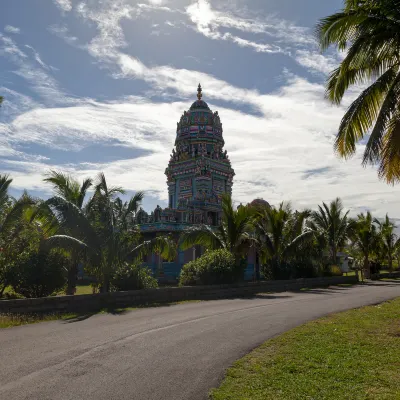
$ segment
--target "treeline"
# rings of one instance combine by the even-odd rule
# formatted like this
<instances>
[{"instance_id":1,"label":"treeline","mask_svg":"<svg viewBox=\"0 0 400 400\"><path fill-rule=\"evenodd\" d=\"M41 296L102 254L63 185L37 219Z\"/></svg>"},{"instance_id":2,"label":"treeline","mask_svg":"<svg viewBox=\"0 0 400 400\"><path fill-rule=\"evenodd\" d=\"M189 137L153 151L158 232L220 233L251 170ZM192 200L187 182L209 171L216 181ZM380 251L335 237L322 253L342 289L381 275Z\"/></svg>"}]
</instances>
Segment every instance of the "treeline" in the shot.
<instances>
[{"instance_id":1,"label":"treeline","mask_svg":"<svg viewBox=\"0 0 400 400\"><path fill-rule=\"evenodd\" d=\"M288 203L273 207L264 204L241 206L235 209L229 196L224 196L222 203L223 213L221 225L217 227L202 225L193 226L184 231L178 241L167 235L144 242L134 220L144 196L143 192L138 192L127 201L120 200L124 188L109 185L102 172L94 180L87 179L80 183L68 175L52 170L43 179L53 187L54 195L47 200L33 198L26 192L17 200L8 195L12 179L6 175L0 175L0 297L9 287L18 295L29 297L47 296L62 291L71 295L75 293L79 264L84 265L86 275L94 278L93 286L96 291L127 290L156 287L157 283L149 269L141 266L143 255L155 252L161 254L164 259L174 260L178 249L186 249L198 244L208 251L197 260L185 265L181 274L181 284L216 283L231 282L243 279L249 251L255 249L257 256L254 278L279 279L341 274L338 264L338 252L344 251L353 257L356 265L369 276L371 263L385 264L389 270L399 265L400 242L394 231L396 226L387 216L383 221L373 218L369 212L350 219L340 199L319 206L317 210L294 211Z\"/></svg>"}]
</instances>

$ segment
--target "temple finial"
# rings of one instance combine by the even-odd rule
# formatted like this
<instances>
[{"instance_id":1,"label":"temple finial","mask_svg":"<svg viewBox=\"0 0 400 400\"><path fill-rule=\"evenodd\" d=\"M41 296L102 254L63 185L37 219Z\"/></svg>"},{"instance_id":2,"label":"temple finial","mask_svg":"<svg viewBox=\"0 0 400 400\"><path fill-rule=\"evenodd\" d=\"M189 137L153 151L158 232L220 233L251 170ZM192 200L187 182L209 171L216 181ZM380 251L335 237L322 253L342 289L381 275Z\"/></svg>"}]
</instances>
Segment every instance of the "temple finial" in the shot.
<instances>
[{"instance_id":1,"label":"temple finial","mask_svg":"<svg viewBox=\"0 0 400 400\"><path fill-rule=\"evenodd\" d=\"M201 84L199 83L197 91L197 96L198 100L201 100L202 96L202 91Z\"/></svg>"}]
</instances>

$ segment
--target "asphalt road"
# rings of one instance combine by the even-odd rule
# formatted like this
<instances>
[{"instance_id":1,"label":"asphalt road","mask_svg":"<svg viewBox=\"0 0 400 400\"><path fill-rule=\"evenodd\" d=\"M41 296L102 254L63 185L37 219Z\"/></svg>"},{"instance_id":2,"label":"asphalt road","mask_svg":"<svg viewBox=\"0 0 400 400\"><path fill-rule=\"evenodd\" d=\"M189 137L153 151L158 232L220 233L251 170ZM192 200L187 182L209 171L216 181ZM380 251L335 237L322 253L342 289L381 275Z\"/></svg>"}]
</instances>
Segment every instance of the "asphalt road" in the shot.
<instances>
[{"instance_id":1,"label":"asphalt road","mask_svg":"<svg viewBox=\"0 0 400 400\"><path fill-rule=\"evenodd\" d=\"M216 386L223 377L224 370L236 360L266 340L302 323L330 313L379 302L400 296L400 284L395 281L352 287L333 287L329 289L316 289L304 292L259 296L255 298L211 301L137 310L118 315L99 315L73 322L57 321L0 330L0 399L15 400L23 399L38 400L93 399L97 400L110 399L179 400L183 399L200 400L206 399L209 389Z\"/></svg>"}]
</instances>

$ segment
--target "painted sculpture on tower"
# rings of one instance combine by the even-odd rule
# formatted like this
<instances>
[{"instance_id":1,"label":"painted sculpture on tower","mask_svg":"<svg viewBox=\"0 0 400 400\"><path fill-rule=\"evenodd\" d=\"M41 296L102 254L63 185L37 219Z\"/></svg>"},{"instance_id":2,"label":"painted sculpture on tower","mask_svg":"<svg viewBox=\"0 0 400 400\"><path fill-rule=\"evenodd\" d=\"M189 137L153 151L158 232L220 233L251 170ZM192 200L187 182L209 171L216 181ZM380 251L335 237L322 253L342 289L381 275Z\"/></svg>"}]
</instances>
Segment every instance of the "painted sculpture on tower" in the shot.
<instances>
[{"instance_id":1,"label":"painted sculpture on tower","mask_svg":"<svg viewBox=\"0 0 400 400\"><path fill-rule=\"evenodd\" d=\"M176 138L165 173L167 177L168 193L168 208L162 209L158 206L150 216L141 209L139 222L142 231L153 230L145 224L163 223L177 223L181 226L188 224L196 224L203 223L211 225L219 225L222 214L221 198L224 193L231 194L234 174L227 152L224 148L224 144L222 124L217 111L213 113L202 97L202 89L199 83L197 91L197 99L191 106L189 110L184 112L177 124ZM169 224L171 230L173 224Z\"/></svg>"}]
</instances>

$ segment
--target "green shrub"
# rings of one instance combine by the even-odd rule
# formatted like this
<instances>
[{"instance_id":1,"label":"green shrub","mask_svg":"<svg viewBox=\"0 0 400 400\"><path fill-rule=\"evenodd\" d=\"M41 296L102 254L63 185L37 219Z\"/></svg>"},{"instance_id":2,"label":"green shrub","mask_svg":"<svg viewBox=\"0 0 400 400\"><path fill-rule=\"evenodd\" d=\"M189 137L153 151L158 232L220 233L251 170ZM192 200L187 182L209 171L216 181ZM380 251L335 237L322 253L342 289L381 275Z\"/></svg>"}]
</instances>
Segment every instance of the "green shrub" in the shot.
<instances>
[{"instance_id":1,"label":"green shrub","mask_svg":"<svg viewBox=\"0 0 400 400\"><path fill-rule=\"evenodd\" d=\"M115 291L124 291L146 289L153 288L157 288L158 284L157 280L153 277L150 269L133 263L134 264L125 264L119 267L116 271L111 282L112 286Z\"/></svg>"},{"instance_id":2,"label":"green shrub","mask_svg":"<svg viewBox=\"0 0 400 400\"><path fill-rule=\"evenodd\" d=\"M343 274L339 266L335 265L331 265L329 268L329 272L330 276L342 276Z\"/></svg>"},{"instance_id":3,"label":"green shrub","mask_svg":"<svg viewBox=\"0 0 400 400\"><path fill-rule=\"evenodd\" d=\"M49 253L39 252L23 253L13 264L12 270L11 285L16 293L28 298L45 297L50 295L62 289L65 285L65 269L67 268L69 261L67 257L56 251L50 251Z\"/></svg>"},{"instance_id":4,"label":"green shrub","mask_svg":"<svg viewBox=\"0 0 400 400\"><path fill-rule=\"evenodd\" d=\"M208 251L196 260L190 262L183 266L180 276L180 285L190 285L201 284L205 285L210 284L215 284L232 283L243 278L243 265L236 266L234 257L228 250L220 250Z\"/></svg>"}]
</instances>

